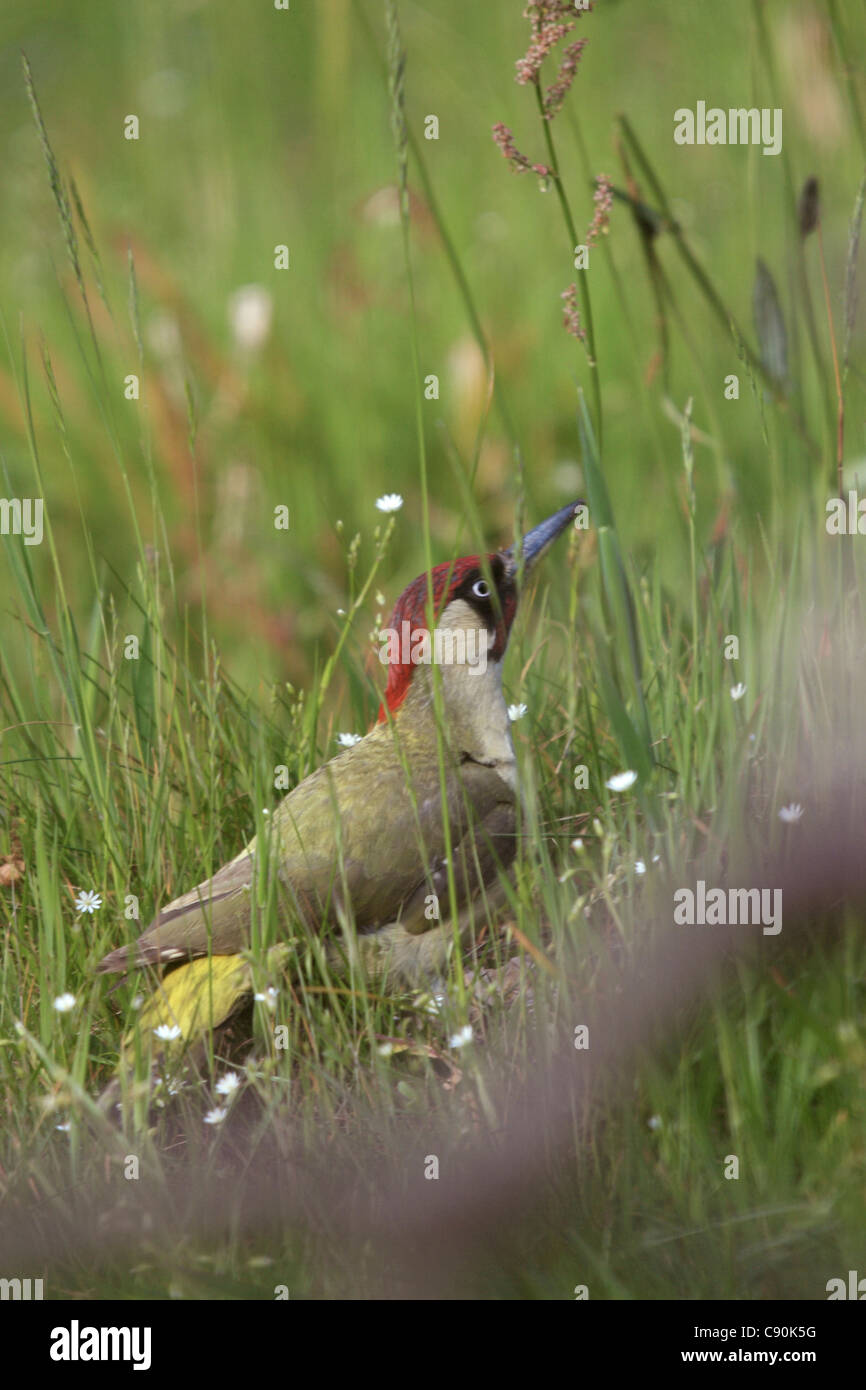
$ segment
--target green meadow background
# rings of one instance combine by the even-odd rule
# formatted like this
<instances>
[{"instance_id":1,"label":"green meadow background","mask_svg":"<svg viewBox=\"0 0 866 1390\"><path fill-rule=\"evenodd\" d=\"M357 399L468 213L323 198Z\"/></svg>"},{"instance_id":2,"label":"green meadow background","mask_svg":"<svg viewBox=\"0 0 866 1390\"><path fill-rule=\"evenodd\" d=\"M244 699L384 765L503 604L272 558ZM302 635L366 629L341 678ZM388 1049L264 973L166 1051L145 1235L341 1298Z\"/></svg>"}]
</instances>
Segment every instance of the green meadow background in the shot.
<instances>
[{"instance_id":1,"label":"green meadow background","mask_svg":"<svg viewBox=\"0 0 866 1390\"><path fill-rule=\"evenodd\" d=\"M195 606L208 586L210 627L234 676L310 680L316 651L332 640L346 571L336 520L369 547L378 495L404 494L387 583L389 602L421 566L420 511L407 288L394 201L395 159L385 78L381 8L326 0L282 10L221 4L5 6L0 115L5 162L0 257L7 350L2 379L3 452L14 494L28 495L32 477L13 364L44 340L57 378L75 470L66 461L38 370L32 388L48 505L73 594L87 612L90 571L80 521L90 527L108 588L131 579L136 545L118 453L148 542L158 544L149 516L151 465L186 600ZM828 272L838 305L863 151L844 78L860 29L839 61L827 6L810 4L700 6L664 2L648 7L606 2L579 23L589 40L567 105L554 124L578 231L590 225L595 174L625 183L616 148L618 113L626 113L665 185L673 211L745 334L753 340L751 297L756 256L767 263L784 297L795 277L789 192L813 173L820 177ZM560 294L575 278L554 192L542 193L534 175L512 176L489 136L496 120L511 126L519 147L544 163L544 146L531 91L513 81L529 30L519 4L467 5L405 6L408 122L420 140L426 114L439 116L439 142L422 141L425 168L494 354L498 382L522 450L532 518L580 491L575 383L587 385L586 354L562 331ZM665 393L680 409L694 395L702 428L725 430L717 449L699 451L696 472L699 529L704 534L729 493L743 525L755 531L777 491L802 506L802 464L780 448L775 471L755 459L761 412L742 372L740 402L725 403L719 382L739 365L734 347L689 281L675 284L684 333L673 337L666 381L658 366L653 297L628 209L616 205L608 244L594 254L590 279L604 404L606 473L624 543L676 584L684 556L679 429L661 410ZM461 507L448 450L471 458L488 385L463 304L417 174L413 173L413 252L422 370L440 376L440 401L424 404L435 556L452 551ZM20 50L27 52L51 141L65 174L74 176L99 253L111 317L96 292L87 248L81 250L109 389L99 410L77 340L86 330L21 78ZM783 107L784 153L773 159L754 147L676 147L673 110L697 103ZM474 497L490 544L511 536L516 492L513 444L493 409L481 448ZM247 284L261 285L273 302L270 336L249 361L239 355L230 324L231 295ZM124 401L123 378L140 367L128 310L128 248L135 258L145 359L141 403ZM800 340L804 393L813 403L818 391L806 343ZM272 533L272 508L290 506L291 533ZM772 81L755 30L759 14L773 50ZM290 246L290 270L273 270L274 245ZM813 297L820 294L814 242L807 246ZM139 115L140 140L123 139L126 114ZM668 276L681 274L669 245L658 245ZM195 460L189 451L188 390L195 415ZM822 366L830 370L825 315L821 312ZM832 6L852 27L859 9ZM851 449L863 446L852 420Z\"/></svg>"},{"instance_id":2,"label":"green meadow background","mask_svg":"<svg viewBox=\"0 0 866 1390\"><path fill-rule=\"evenodd\" d=\"M681 0L603 0L578 22L588 42L552 138L579 239L591 224L597 175L651 210L641 222L621 197L585 274L592 305L596 362L562 327L562 293L578 276L555 185L511 172L490 134L503 121L532 161L550 162L533 92L513 79L530 32L519 1L402 3L411 281L404 256L384 8L367 0L293 0L290 10L216 0L62 6L7 0L0 23L0 461L3 496L44 497L47 535L42 546L0 545L2 716L0 1071L6 1093L0 1202L36 1243L52 1230L51 1286L59 1295L264 1296L273 1281L312 1296L346 1295L339 1241L312 1221L286 1237L232 1232L97 1255L77 1248L68 1192L101 1174L110 1140L88 1138L89 1100L111 1075L134 987L111 1003L92 968L128 935L124 894L139 893L143 918L240 849L274 799L270 769L286 762L294 782L336 750L336 732L367 729L382 687L368 634L431 554L434 561L501 544L576 496L592 494L591 529L549 556L505 670L507 696L530 707L515 731L533 818L509 950L541 999L563 962L594 959L589 935L602 922L627 954L641 932L647 863L689 883L700 853L719 866L728 844L790 851L809 826L779 822L784 805L833 806L832 760L856 724L859 695L834 703L862 669L860 552L828 548L823 515L838 482L836 356L845 397L844 488L855 487L864 452L864 317L856 312L857 240L851 229L866 158L863 9L853 0L734 0L722 7ZM825 1279L862 1265L866 1134L862 916L843 904L787 965L753 960L665 1045L648 1044L636 1080L605 1104L578 1183L561 1175L534 1235L520 1231L494 1270L480 1258L458 1287L466 1296L567 1297L590 1269L593 1297L824 1297ZM401 1014L414 1072L376 1052L395 1025L375 1002L359 1015L308 996L309 1031L295 1021L291 1099L315 1126L345 1119L359 1096L380 1106L383 1142L453 1105L423 1053L466 1020ZM674 111L697 104L783 109L783 150L675 145ZM369 1250L353 1270L352 1296L395 1293ZM507 1071L525 1078L536 1025L521 1008ZM161 1120L142 1143L150 1173L164 1175L175 1153ZM820 230L802 236L797 201L808 177L820 181ZM482 1072L469 1056L459 1092L489 1122ZM627 767L641 768L640 794L617 801L605 781ZM206 1169L224 1132L204 1135L193 1105L196 1162ZM268 1118L286 1099L249 1072ZM439 379L439 399L423 399L412 359ZM144 660L133 672L121 657L126 634L139 636ZM722 1157L746 1155L739 1184L721 1182ZM104 903L90 918L75 911L75 895L93 889ZM374 505L387 492L404 498L392 525ZM580 426L581 391L600 439L598 452ZM44 125L41 137L24 82L25 53ZM740 664L723 660L723 638L740 634ZM573 787L573 763L590 766L589 794ZM77 998L71 1021L51 1005L66 990ZM818 669L822 639L843 666ZM289 269L274 269L276 246L289 246ZM560 821L558 848L538 828Z\"/></svg>"}]
</instances>

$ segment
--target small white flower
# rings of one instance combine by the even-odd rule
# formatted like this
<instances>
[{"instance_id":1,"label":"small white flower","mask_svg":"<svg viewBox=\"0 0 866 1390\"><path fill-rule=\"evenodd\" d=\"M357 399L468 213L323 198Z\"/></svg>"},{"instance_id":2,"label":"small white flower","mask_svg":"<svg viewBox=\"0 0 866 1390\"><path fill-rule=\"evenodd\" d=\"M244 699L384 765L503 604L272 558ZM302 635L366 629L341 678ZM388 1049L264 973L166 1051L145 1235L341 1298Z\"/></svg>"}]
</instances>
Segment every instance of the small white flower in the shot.
<instances>
[{"instance_id":1,"label":"small white flower","mask_svg":"<svg viewBox=\"0 0 866 1390\"><path fill-rule=\"evenodd\" d=\"M796 802L781 808L778 813L780 819L785 823L794 823L800 820L804 813L804 807Z\"/></svg>"},{"instance_id":2,"label":"small white flower","mask_svg":"<svg viewBox=\"0 0 866 1390\"><path fill-rule=\"evenodd\" d=\"M744 683L737 683L735 686L731 687L730 693L732 700L739 701L745 695L747 688Z\"/></svg>"},{"instance_id":3,"label":"small white flower","mask_svg":"<svg viewBox=\"0 0 866 1390\"><path fill-rule=\"evenodd\" d=\"M53 1006L56 1011L60 1013L65 1013L69 1012L75 1007L76 999L74 995L67 992L55 998Z\"/></svg>"},{"instance_id":4,"label":"small white flower","mask_svg":"<svg viewBox=\"0 0 866 1390\"><path fill-rule=\"evenodd\" d=\"M80 913L85 912L92 914L102 906L102 901L101 896L92 890L85 891L80 890L78 896L75 901L76 910Z\"/></svg>"},{"instance_id":5,"label":"small white flower","mask_svg":"<svg viewBox=\"0 0 866 1390\"><path fill-rule=\"evenodd\" d=\"M157 356L165 363L179 357L182 351L183 341L179 324L175 316L166 311L157 311L149 316L146 327L146 337L149 345Z\"/></svg>"},{"instance_id":6,"label":"small white flower","mask_svg":"<svg viewBox=\"0 0 866 1390\"><path fill-rule=\"evenodd\" d=\"M255 993L254 998L255 1002L264 1003L270 1012L274 1012L276 1008L278 993L275 987L269 985L265 991Z\"/></svg>"},{"instance_id":7,"label":"small white flower","mask_svg":"<svg viewBox=\"0 0 866 1390\"><path fill-rule=\"evenodd\" d=\"M390 1042L386 1042L379 1045L377 1049L378 1055L384 1058L390 1057L393 1053L393 1044Z\"/></svg>"},{"instance_id":8,"label":"small white flower","mask_svg":"<svg viewBox=\"0 0 866 1390\"><path fill-rule=\"evenodd\" d=\"M652 855L652 863L656 863L660 862L661 857L659 853Z\"/></svg>"},{"instance_id":9,"label":"small white flower","mask_svg":"<svg viewBox=\"0 0 866 1390\"><path fill-rule=\"evenodd\" d=\"M446 996L444 991L432 991L423 1003L424 1012L435 1015L441 1013L446 1001Z\"/></svg>"},{"instance_id":10,"label":"small white flower","mask_svg":"<svg viewBox=\"0 0 866 1390\"><path fill-rule=\"evenodd\" d=\"M270 293L261 285L249 284L239 288L229 299L229 321L236 344L244 351L252 352L260 348L267 339L270 331L273 313L273 302Z\"/></svg>"},{"instance_id":11,"label":"small white flower","mask_svg":"<svg viewBox=\"0 0 866 1390\"><path fill-rule=\"evenodd\" d=\"M527 712L527 705L523 703L509 705L507 712L510 721L515 722L522 718Z\"/></svg>"},{"instance_id":12,"label":"small white flower","mask_svg":"<svg viewBox=\"0 0 866 1390\"><path fill-rule=\"evenodd\" d=\"M362 216L364 221L378 227L385 227L400 226L400 195L396 183L391 183L383 186L375 191L367 200L362 209Z\"/></svg>"},{"instance_id":13,"label":"small white flower","mask_svg":"<svg viewBox=\"0 0 866 1390\"><path fill-rule=\"evenodd\" d=\"M227 1109L217 1107L208 1112L204 1117L204 1124L217 1125L222 1123L226 1117L228 1112Z\"/></svg>"},{"instance_id":14,"label":"small white flower","mask_svg":"<svg viewBox=\"0 0 866 1390\"><path fill-rule=\"evenodd\" d=\"M606 783L607 788L613 791L618 792L627 790L632 787L637 780L638 774L632 770L627 770L616 774L609 778Z\"/></svg>"},{"instance_id":15,"label":"small white flower","mask_svg":"<svg viewBox=\"0 0 866 1390\"><path fill-rule=\"evenodd\" d=\"M58 1131L65 1132L69 1132L71 1128L71 1125L69 1121L58 1123L55 1127Z\"/></svg>"},{"instance_id":16,"label":"small white flower","mask_svg":"<svg viewBox=\"0 0 866 1390\"><path fill-rule=\"evenodd\" d=\"M262 815L265 816L269 816L270 812L268 808L262 808Z\"/></svg>"},{"instance_id":17,"label":"small white flower","mask_svg":"<svg viewBox=\"0 0 866 1390\"><path fill-rule=\"evenodd\" d=\"M337 734L336 738L337 742L343 747L350 747L362 741L362 736L355 733L344 732Z\"/></svg>"},{"instance_id":18,"label":"small white flower","mask_svg":"<svg viewBox=\"0 0 866 1390\"><path fill-rule=\"evenodd\" d=\"M230 1072L217 1081L214 1088L217 1094L225 1096L231 1096L238 1088L240 1084L240 1078L236 1073Z\"/></svg>"},{"instance_id":19,"label":"small white flower","mask_svg":"<svg viewBox=\"0 0 866 1390\"><path fill-rule=\"evenodd\" d=\"M576 837L571 843L571 848L577 851L583 850L583 839L580 837Z\"/></svg>"},{"instance_id":20,"label":"small white flower","mask_svg":"<svg viewBox=\"0 0 866 1390\"><path fill-rule=\"evenodd\" d=\"M403 498L399 494L393 493L384 495L375 501L377 509L384 513L392 513L397 511L403 506Z\"/></svg>"},{"instance_id":21,"label":"small white flower","mask_svg":"<svg viewBox=\"0 0 866 1390\"><path fill-rule=\"evenodd\" d=\"M458 1049L473 1041L473 1030L471 1025L467 1024L458 1032L452 1035L449 1041L449 1046L453 1049Z\"/></svg>"},{"instance_id":22,"label":"small white flower","mask_svg":"<svg viewBox=\"0 0 866 1390\"><path fill-rule=\"evenodd\" d=\"M634 870L637 875L642 875L646 873L646 866L645 862L641 860L636 860L634 866Z\"/></svg>"},{"instance_id":23,"label":"small white flower","mask_svg":"<svg viewBox=\"0 0 866 1390\"><path fill-rule=\"evenodd\" d=\"M172 1041L176 1040L182 1036L182 1029L176 1025L161 1024L153 1030L154 1035L161 1041Z\"/></svg>"},{"instance_id":24,"label":"small white flower","mask_svg":"<svg viewBox=\"0 0 866 1390\"><path fill-rule=\"evenodd\" d=\"M652 1130L657 1130L661 1128L663 1123L661 1117L658 1115L652 1115L648 1121L648 1127Z\"/></svg>"},{"instance_id":25,"label":"small white flower","mask_svg":"<svg viewBox=\"0 0 866 1390\"><path fill-rule=\"evenodd\" d=\"M132 1010L136 1011L140 1009L144 1001L144 996L141 994L137 994L132 1000L130 1006Z\"/></svg>"}]
</instances>

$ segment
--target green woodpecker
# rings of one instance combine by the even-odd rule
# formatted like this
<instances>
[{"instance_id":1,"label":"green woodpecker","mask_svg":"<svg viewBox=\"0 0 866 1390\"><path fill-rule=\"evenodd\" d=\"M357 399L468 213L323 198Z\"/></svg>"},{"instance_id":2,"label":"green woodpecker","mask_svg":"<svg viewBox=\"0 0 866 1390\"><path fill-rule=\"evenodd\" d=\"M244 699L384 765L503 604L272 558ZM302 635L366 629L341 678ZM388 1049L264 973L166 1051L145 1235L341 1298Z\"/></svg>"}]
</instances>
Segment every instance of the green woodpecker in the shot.
<instances>
[{"instance_id":1,"label":"green woodpecker","mask_svg":"<svg viewBox=\"0 0 866 1390\"><path fill-rule=\"evenodd\" d=\"M377 724L363 738L310 775L287 795L271 818L266 853L255 839L212 877L165 907L135 944L110 952L98 967L102 972L125 972L135 967L169 967L138 1015L137 1030L180 1045L200 1042L248 999L253 990L252 941L256 939L257 871L264 860L276 876L279 919L286 941L317 939L380 979L417 983L440 974L455 936L452 906L457 908L457 933L470 934L479 898L494 906L515 851L517 806L514 753L501 681L502 664L517 606L519 559L525 577L574 517L577 502L561 509L524 536L521 547L442 564L431 570L434 630L428 632L428 573L412 582L396 604L380 655L388 664L386 689ZM291 953L286 944L275 948L279 962ZM434 689L434 666L440 678L438 697Z\"/></svg>"}]
</instances>

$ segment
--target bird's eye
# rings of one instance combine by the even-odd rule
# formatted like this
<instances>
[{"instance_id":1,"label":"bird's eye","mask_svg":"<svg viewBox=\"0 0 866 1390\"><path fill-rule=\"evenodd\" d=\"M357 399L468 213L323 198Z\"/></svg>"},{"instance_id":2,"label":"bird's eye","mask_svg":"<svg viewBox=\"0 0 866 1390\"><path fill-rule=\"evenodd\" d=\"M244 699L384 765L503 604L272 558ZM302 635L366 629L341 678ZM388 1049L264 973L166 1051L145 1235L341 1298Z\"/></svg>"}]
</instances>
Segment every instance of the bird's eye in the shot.
<instances>
[{"instance_id":1,"label":"bird's eye","mask_svg":"<svg viewBox=\"0 0 866 1390\"><path fill-rule=\"evenodd\" d=\"M480 579L474 583L472 590L473 594L480 599L485 599L489 597L490 593L489 586L485 580Z\"/></svg>"}]
</instances>

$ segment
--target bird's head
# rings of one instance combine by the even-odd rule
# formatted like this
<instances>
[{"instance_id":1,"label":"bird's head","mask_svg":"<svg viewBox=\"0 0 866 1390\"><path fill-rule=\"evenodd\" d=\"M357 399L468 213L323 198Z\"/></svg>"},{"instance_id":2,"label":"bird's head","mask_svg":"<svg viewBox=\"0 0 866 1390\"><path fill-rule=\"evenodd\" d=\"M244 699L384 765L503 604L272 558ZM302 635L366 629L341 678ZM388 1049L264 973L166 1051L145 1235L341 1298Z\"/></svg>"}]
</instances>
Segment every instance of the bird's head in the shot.
<instances>
[{"instance_id":1,"label":"bird's head","mask_svg":"<svg viewBox=\"0 0 866 1390\"><path fill-rule=\"evenodd\" d=\"M459 662L469 666L502 662L519 602L518 582L524 582L557 537L568 527L580 502L574 502L561 509L527 533L519 544L484 556L472 555L438 565L431 572L435 627L442 640L443 665ZM424 664L424 641L437 661L437 633L431 638L427 623L428 581L426 571L409 585L396 603L388 628L390 646L382 659L387 661L388 673L384 700L379 712L379 722L386 720L386 708L395 715L408 695L417 665Z\"/></svg>"}]
</instances>

